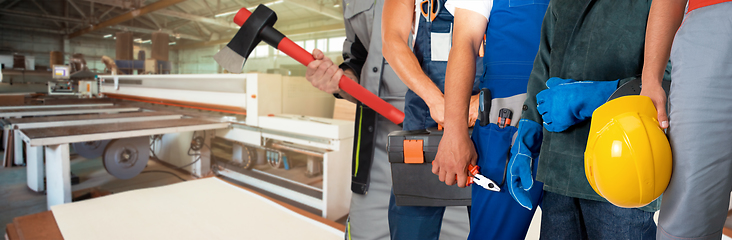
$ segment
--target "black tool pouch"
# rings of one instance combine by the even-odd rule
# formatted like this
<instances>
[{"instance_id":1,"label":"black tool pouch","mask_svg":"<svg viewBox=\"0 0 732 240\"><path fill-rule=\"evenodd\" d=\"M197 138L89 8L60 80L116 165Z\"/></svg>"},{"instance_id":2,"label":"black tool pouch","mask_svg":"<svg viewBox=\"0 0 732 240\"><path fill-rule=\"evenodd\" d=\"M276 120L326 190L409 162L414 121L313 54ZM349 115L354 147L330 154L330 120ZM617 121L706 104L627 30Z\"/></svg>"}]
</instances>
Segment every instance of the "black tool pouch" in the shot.
<instances>
[{"instance_id":1,"label":"black tool pouch","mask_svg":"<svg viewBox=\"0 0 732 240\"><path fill-rule=\"evenodd\" d=\"M352 179L351 188L352 192L359 194L365 194L368 190L370 172L373 160L375 147L375 131L377 115L375 111L359 102L357 105L354 131L355 141L353 145L352 170Z\"/></svg>"}]
</instances>

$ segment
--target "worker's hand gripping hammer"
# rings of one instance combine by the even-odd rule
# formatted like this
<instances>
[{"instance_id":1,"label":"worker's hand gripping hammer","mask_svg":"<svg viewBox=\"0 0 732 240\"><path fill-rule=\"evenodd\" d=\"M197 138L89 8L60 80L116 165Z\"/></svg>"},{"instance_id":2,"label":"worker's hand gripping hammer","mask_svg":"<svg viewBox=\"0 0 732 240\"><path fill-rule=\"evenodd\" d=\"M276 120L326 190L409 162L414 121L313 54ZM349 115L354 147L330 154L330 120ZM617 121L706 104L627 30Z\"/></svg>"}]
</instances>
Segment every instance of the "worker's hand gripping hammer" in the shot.
<instances>
[{"instance_id":1,"label":"worker's hand gripping hammer","mask_svg":"<svg viewBox=\"0 0 732 240\"><path fill-rule=\"evenodd\" d=\"M312 55L279 32L273 26L277 19L276 15L272 10L265 6L260 4L254 12L250 12L245 8L241 8L234 18L234 22L241 27L230 43L213 57L219 64L230 72L235 73L241 73L242 67L248 56L257 45L262 40L306 66L315 59ZM344 75L340 78L339 88L346 92L367 106L396 124L402 124L404 117L404 113Z\"/></svg>"}]
</instances>

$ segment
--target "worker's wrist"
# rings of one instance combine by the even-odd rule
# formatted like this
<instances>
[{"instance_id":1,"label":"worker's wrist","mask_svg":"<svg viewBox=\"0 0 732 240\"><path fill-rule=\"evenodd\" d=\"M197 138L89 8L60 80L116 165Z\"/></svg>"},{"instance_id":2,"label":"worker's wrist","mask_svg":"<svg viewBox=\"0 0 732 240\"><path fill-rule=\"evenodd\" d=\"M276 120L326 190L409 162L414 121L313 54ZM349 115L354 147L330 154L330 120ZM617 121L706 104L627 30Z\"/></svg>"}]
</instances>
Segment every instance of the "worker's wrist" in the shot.
<instances>
[{"instance_id":1,"label":"worker's wrist","mask_svg":"<svg viewBox=\"0 0 732 240\"><path fill-rule=\"evenodd\" d=\"M427 105L431 108L438 106L444 106L444 97L442 93L438 90L435 94L434 92L425 94L425 97L421 97Z\"/></svg>"},{"instance_id":2,"label":"worker's wrist","mask_svg":"<svg viewBox=\"0 0 732 240\"><path fill-rule=\"evenodd\" d=\"M468 122L467 118L459 118L461 119L457 119L449 121L446 118L443 126L444 128L452 131L456 129L468 129L468 125L467 122Z\"/></svg>"},{"instance_id":3,"label":"worker's wrist","mask_svg":"<svg viewBox=\"0 0 732 240\"><path fill-rule=\"evenodd\" d=\"M643 86L650 87L661 87L661 83L663 79L663 77L661 76L654 75L648 74L650 75L643 75L641 78L641 82Z\"/></svg>"}]
</instances>

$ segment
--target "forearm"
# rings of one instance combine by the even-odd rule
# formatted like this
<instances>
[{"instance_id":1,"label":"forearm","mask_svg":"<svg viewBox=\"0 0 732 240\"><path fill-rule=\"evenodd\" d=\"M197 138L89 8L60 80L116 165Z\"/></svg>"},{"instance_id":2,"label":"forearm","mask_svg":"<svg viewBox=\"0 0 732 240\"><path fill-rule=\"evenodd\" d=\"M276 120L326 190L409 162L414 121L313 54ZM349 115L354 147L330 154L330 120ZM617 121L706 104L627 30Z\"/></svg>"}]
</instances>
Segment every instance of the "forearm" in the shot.
<instances>
[{"instance_id":1,"label":"forearm","mask_svg":"<svg viewBox=\"0 0 732 240\"><path fill-rule=\"evenodd\" d=\"M445 89L445 129L467 129L470 97L475 77L475 62L480 46L487 21L483 16L469 10L461 9L456 9L453 37L453 44L449 55L449 59L446 72Z\"/></svg>"},{"instance_id":2,"label":"forearm","mask_svg":"<svg viewBox=\"0 0 732 240\"><path fill-rule=\"evenodd\" d=\"M643 84L656 85L660 86L670 55L670 51L674 36L682 21L685 7L687 2L686 0L660 0L658 1L653 1L649 15L646 33L643 74Z\"/></svg>"},{"instance_id":3,"label":"forearm","mask_svg":"<svg viewBox=\"0 0 732 240\"><path fill-rule=\"evenodd\" d=\"M382 50L384 57L395 71L397 75L405 84L410 89L423 99L428 105L441 100L443 95L439 88L424 74L419 63L408 44L408 40L412 23L414 11L414 1L408 0L387 0L385 3L382 18L382 28L383 48Z\"/></svg>"}]
</instances>

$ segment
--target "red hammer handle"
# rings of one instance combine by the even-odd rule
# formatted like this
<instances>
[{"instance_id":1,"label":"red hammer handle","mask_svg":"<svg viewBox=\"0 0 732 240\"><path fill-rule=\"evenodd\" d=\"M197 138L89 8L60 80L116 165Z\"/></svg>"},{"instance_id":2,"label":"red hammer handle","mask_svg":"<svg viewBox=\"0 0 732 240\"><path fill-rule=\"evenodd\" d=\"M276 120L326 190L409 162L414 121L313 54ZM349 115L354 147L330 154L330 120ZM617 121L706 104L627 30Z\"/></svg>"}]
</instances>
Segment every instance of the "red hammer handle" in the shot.
<instances>
[{"instance_id":1,"label":"red hammer handle","mask_svg":"<svg viewBox=\"0 0 732 240\"><path fill-rule=\"evenodd\" d=\"M401 124L404 119L404 113L398 109L377 96L343 74L339 82L339 88L346 92L367 106L391 121L396 124ZM311 54L285 36L277 46L272 46L306 66L311 62L315 60ZM240 26L244 23L251 13L245 8L241 8L234 18L234 22Z\"/></svg>"}]
</instances>

